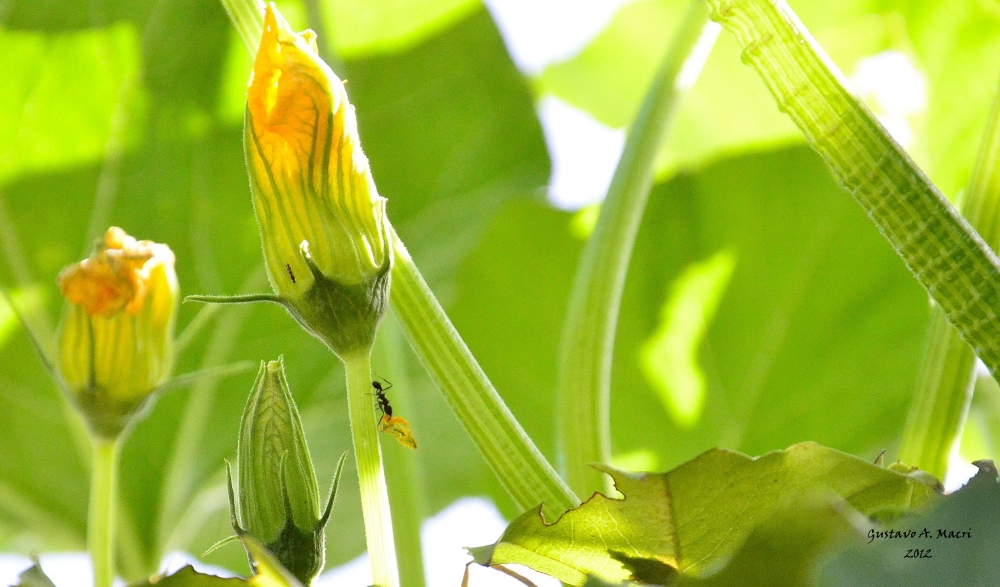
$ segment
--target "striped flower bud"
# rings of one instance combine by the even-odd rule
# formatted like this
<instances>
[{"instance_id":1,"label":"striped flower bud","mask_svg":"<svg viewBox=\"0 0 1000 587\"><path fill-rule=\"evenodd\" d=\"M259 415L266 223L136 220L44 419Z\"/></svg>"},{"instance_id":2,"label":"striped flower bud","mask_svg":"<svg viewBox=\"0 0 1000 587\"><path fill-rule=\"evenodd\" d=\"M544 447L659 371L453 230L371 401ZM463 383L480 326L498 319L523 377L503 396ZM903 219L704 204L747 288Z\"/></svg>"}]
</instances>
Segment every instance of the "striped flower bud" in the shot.
<instances>
[{"instance_id":1,"label":"striped flower bud","mask_svg":"<svg viewBox=\"0 0 1000 587\"><path fill-rule=\"evenodd\" d=\"M325 513L321 516L316 477L297 408L290 392L284 372L283 361L279 360L262 364L253 389L244 411L240 429L237 459L239 486L238 512L239 534L247 534L261 543L304 585L308 585L323 569L325 553L325 527L332 503L332 496Z\"/></svg>"},{"instance_id":2,"label":"striped flower bud","mask_svg":"<svg viewBox=\"0 0 1000 587\"><path fill-rule=\"evenodd\" d=\"M60 289L67 302L60 324L58 338L58 370L75 406L80 410L94 434L108 438L116 438L157 387L166 381L173 367L173 338L178 296L178 285L174 269L174 255L166 245L146 240L138 241L117 227L110 227L89 258L64 268L58 279Z\"/></svg>"},{"instance_id":3,"label":"striped flower bud","mask_svg":"<svg viewBox=\"0 0 1000 587\"><path fill-rule=\"evenodd\" d=\"M348 101L343 83L319 57L314 32L294 33L272 3L267 6L262 39L249 85L244 134L246 159L269 279L274 291L300 323L339 354L369 349L386 306L392 255L384 198L379 197L367 160L361 148L353 106Z\"/></svg>"}]
</instances>

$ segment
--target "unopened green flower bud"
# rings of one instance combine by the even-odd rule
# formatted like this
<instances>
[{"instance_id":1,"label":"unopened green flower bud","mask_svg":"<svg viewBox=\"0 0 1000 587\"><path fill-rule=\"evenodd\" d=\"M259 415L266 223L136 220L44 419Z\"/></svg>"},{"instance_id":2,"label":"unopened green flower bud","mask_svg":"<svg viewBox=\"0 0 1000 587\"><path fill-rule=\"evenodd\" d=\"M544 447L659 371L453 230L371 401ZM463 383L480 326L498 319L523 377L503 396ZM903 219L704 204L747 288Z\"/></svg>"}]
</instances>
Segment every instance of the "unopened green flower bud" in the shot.
<instances>
[{"instance_id":1,"label":"unopened green flower bud","mask_svg":"<svg viewBox=\"0 0 1000 587\"><path fill-rule=\"evenodd\" d=\"M272 3L267 6L263 34L249 86L244 134L246 157L256 215L260 229L268 276L275 292L304 327L341 355L370 348L387 302L392 253L384 199L378 195L367 160L361 148L353 106L348 101L343 83L319 57L314 32L294 33Z\"/></svg>"},{"instance_id":2,"label":"unopened green flower bud","mask_svg":"<svg viewBox=\"0 0 1000 587\"><path fill-rule=\"evenodd\" d=\"M325 552L324 528L328 519L333 496L325 512L321 516L316 477L297 408L288 387L281 359L262 364L252 392L246 405L241 422L237 459L239 483L238 532L248 534L266 546L283 566L307 586L323 569Z\"/></svg>"},{"instance_id":3,"label":"unopened green flower bud","mask_svg":"<svg viewBox=\"0 0 1000 587\"><path fill-rule=\"evenodd\" d=\"M110 227L89 258L64 268L58 279L61 292L68 302L60 323L58 338L58 370L73 403L81 412L93 432L101 437L114 438L121 434L135 413L141 409L153 391L167 380L173 367L173 335L177 305L178 285L174 269L174 256L169 247L146 240L138 241L117 227Z\"/></svg>"}]
</instances>

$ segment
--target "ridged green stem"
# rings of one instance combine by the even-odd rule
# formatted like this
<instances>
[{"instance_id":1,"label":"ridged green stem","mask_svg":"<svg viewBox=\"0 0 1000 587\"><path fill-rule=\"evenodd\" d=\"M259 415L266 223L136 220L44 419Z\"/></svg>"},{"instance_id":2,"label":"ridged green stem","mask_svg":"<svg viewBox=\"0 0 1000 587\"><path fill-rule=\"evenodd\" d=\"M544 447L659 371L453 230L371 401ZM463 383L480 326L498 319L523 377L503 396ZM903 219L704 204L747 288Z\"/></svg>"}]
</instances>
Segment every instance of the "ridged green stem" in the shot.
<instances>
[{"instance_id":1,"label":"ridged green stem","mask_svg":"<svg viewBox=\"0 0 1000 587\"><path fill-rule=\"evenodd\" d=\"M780 106L801 129L812 147L823 157L843 185L851 192L916 278L994 375L1000 373L1000 259L883 128L864 104L847 89L842 75L783 0L708 0L713 18L735 34L743 48L743 60L756 68Z\"/></svg>"},{"instance_id":2,"label":"ridged green stem","mask_svg":"<svg viewBox=\"0 0 1000 587\"><path fill-rule=\"evenodd\" d=\"M369 351L365 350L351 355L342 356L346 371L348 409L359 481L367 547L372 569L373 582L376 587L400 587L399 578L388 495L376 425L376 416L371 394L371 372Z\"/></svg>"},{"instance_id":3,"label":"ridged green stem","mask_svg":"<svg viewBox=\"0 0 1000 587\"><path fill-rule=\"evenodd\" d=\"M438 385L453 410L501 484L509 493L519 508L528 509L544 502L546 515L558 515L580 503L527 435L506 406L452 324L423 279L402 242L393 230L394 260L392 278L391 301L406 335L412 346Z\"/></svg>"},{"instance_id":4,"label":"ridged green stem","mask_svg":"<svg viewBox=\"0 0 1000 587\"><path fill-rule=\"evenodd\" d=\"M683 90L677 83L682 68L706 29L709 14L701 0L694 0L646 95L632 126L593 233L586 244L578 265L562 333L557 388L557 425L560 454L564 460L566 480L575 493L582 496L609 489L607 476L589 466L591 462L606 463L610 461L610 394L611 368L618 315L628 266L654 177L656 156L667 134L671 119ZM713 25L706 34L716 34L717 26Z\"/></svg>"},{"instance_id":5,"label":"ridged green stem","mask_svg":"<svg viewBox=\"0 0 1000 587\"><path fill-rule=\"evenodd\" d=\"M975 356L972 350L948 322L942 310L936 306L932 310L931 324L928 334L928 343L914 399L908 415L899 457L901 461L926 471L941 479L945 477L952 448L962 433L972 398L975 376ZM1000 249L1000 93L994 100L985 134L962 206L963 215L994 250Z\"/></svg>"},{"instance_id":6,"label":"ridged green stem","mask_svg":"<svg viewBox=\"0 0 1000 587\"><path fill-rule=\"evenodd\" d=\"M118 440L110 439L93 436L93 450L87 540L93 567L95 587L111 587L115 575L114 564L114 545L115 507L117 476Z\"/></svg>"},{"instance_id":7,"label":"ridged green stem","mask_svg":"<svg viewBox=\"0 0 1000 587\"><path fill-rule=\"evenodd\" d=\"M390 503L393 514L393 527L399 565L401 586L406 587L423 587L425 579L423 566L420 529L428 508L425 497L426 493L421 464L424 453L400 446L394 441L388 440L389 445L385 449L384 454ZM381 324L373 352L373 373L392 382L393 386L388 395L395 415L407 418L410 422L419 445L424 428L414 417L413 389L407 375L407 359L404 346L406 342L394 317L388 315Z\"/></svg>"}]
</instances>

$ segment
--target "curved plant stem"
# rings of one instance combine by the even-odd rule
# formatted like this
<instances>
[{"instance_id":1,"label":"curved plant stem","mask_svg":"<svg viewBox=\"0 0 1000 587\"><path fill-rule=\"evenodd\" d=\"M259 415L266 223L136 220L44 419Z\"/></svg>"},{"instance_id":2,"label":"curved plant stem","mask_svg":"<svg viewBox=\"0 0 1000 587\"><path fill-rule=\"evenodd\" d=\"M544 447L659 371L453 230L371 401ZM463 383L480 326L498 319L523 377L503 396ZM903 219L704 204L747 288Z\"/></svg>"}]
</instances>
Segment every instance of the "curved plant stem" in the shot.
<instances>
[{"instance_id":1,"label":"curved plant stem","mask_svg":"<svg viewBox=\"0 0 1000 587\"><path fill-rule=\"evenodd\" d=\"M589 463L610 461L610 376L617 319L628 266L653 179L656 157L683 89L678 83L680 72L704 33L708 37L709 49L718 31L718 25L707 26L708 12L702 0L694 0L648 91L629 133L627 141L601 210L597 224L583 251L576 273L562 334L557 389L558 438L567 481L578 496L607 490L604 474L590 467ZM693 65L700 69L703 62Z\"/></svg>"},{"instance_id":2,"label":"curved plant stem","mask_svg":"<svg viewBox=\"0 0 1000 587\"><path fill-rule=\"evenodd\" d=\"M115 575L113 554L114 546L115 509L117 474L118 440L95 437L93 441L93 459L88 516L88 546L93 566L95 587L111 587Z\"/></svg>"},{"instance_id":3,"label":"curved plant stem","mask_svg":"<svg viewBox=\"0 0 1000 587\"><path fill-rule=\"evenodd\" d=\"M975 354L949 323L940 307L934 306L927 344L916 392L907 420L899 460L944 479L952 448L961 435L972 399L975 376ZM1000 93L994 101L984 137L962 206L963 215L995 251L1000 249Z\"/></svg>"},{"instance_id":4,"label":"curved plant stem","mask_svg":"<svg viewBox=\"0 0 1000 587\"><path fill-rule=\"evenodd\" d=\"M1000 374L1000 259L883 128L864 104L847 89L845 79L783 0L708 0L713 18L735 34L743 49L743 60L755 68L774 95L778 105L800 127L812 147L823 157L843 185L851 192L913 274L994 375Z\"/></svg>"},{"instance_id":5,"label":"curved plant stem","mask_svg":"<svg viewBox=\"0 0 1000 587\"><path fill-rule=\"evenodd\" d=\"M526 509L543 504L547 515L557 515L579 505L579 501L540 452L508 409L450 321L417 269L404 245L393 230L394 262L392 273L391 301L407 337L498 480L512 497L519 508Z\"/></svg>"},{"instance_id":6,"label":"curved plant stem","mask_svg":"<svg viewBox=\"0 0 1000 587\"><path fill-rule=\"evenodd\" d=\"M343 356L346 372L348 408L358 473L367 545L374 583L378 587L399 587L399 580L390 509L380 448L377 435L375 411L370 393L372 382L369 351Z\"/></svg>"}]
</instances>

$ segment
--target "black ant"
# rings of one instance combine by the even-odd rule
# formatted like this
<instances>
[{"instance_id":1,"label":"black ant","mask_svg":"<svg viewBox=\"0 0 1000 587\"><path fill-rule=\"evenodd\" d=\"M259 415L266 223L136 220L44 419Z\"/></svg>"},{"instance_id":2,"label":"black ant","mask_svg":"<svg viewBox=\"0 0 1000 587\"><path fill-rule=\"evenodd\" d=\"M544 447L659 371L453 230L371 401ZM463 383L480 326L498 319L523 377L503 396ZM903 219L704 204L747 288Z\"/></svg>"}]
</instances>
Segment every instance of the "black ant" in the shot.
<instances>
[{"instance_id":1,"label":"black ant","mask_svg":"<svg viewBox=\"0 0 1000 587\"><path fill-rule=\"evenodd\" d=\"M293 284L297 283L296 282L296 279L293 272L292 268L290 265L290 263L286 263L286 267L287 273L288 273Z\"/></svg>"},{"instance_id":2,"label":"black ant","mask_svg":"<svg viewBox=\"0 0 1000 587\"><path fill-rule=\"evenodd\" d=\"M375 390L374 395L376 396L377 408L386 416L392 418L393 411L388 399L385 394L385 391L392 388L393 384L386 379L382 378L388 385L384 389L379 381L372 381L372 386Z\"/></svg>"}]
</instances>

